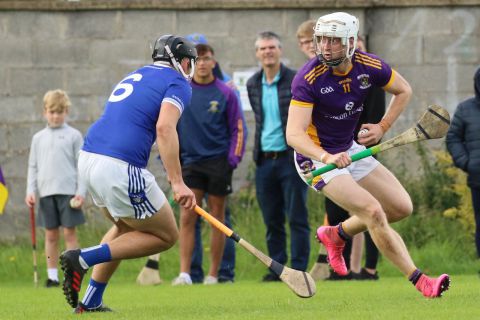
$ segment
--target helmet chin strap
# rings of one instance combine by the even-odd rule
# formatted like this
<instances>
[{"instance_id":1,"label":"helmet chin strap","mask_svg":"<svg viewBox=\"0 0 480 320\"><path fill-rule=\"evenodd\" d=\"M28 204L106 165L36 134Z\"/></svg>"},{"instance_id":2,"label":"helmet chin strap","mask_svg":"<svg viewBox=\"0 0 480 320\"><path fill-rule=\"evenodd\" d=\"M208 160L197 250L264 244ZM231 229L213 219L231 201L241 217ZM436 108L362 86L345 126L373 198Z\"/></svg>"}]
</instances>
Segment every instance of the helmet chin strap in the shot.
<instances>
[{"instance_id":1,"label":"helmet chin strap","mask_svg":"<svg viewBox=\"0 0 480 320\"><path fill-rule=\"evenodd\" d=\"M191 59L191 70L189 74L187 75L184 71L181 65L178 63L170 49L168 45L165 45L165 49L170 58L171 61L175 69L182 74L184 78L188 81L191 81L192 77L193 78L195 67L195 63L194 59Z\"/></svg>"},{"instance_id":2,"label":"helmet chin strap","mask_svg":"<svg viewBox=\"0 0 480 320\"><path fill-rule=\"evenodd\" d=\"M332 66L334 67L339 65L344 62L347 58L346 56L333 60L326 60L320 52L317 56L318 59L323 63L328 66Z\"/></svg>"}]
</instances>

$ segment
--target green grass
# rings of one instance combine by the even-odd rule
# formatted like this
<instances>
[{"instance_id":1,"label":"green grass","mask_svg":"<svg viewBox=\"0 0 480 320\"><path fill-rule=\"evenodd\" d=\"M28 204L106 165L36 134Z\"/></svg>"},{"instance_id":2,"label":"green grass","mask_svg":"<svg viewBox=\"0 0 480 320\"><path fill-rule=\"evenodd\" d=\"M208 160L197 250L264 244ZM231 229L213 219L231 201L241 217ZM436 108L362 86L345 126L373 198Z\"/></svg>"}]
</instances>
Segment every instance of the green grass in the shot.
<instances>
[{"instance_id":1,"label":"green grass","mask_svg":"<svg viewBox=\"0 0 480 320\"><path fill-rule=\"evenodd\" d=\"M452 288L441 299L429 300L424 298L403 278L383 278L376 282L367 281L333 282L317 282L317 295L309 299L298 298L282 283L273 283L265 284L254 281L241 281L234 284L211 286L196 285L189 287L173 287L168 284L154 287L140 287L131 282L125 282L114 278L107 289L104 300L116 313L83 315L83 317L109 319L273 319L462 319L478 319L478 303L480 288L480 279L476 276L470 276L452 276ZM33 288L31 283L24 281L0 285L0 319L66 319L74 316L59 289Z\"/></svg>"},{"instance_id":2,"label":"green grass","mask_svg":"<svg viewBox=\"0 0 480 320\"><path fill-rule=\"evenodd\" d=\"M197 286L180 288L169 286L170 281L178 274L179 266L178 244L170 250L161 254L160 273L165 284L157 287L142 287L135 285L135 279L146 259L123 261L108 287L105 296L105 302L117 312L113 314L91 314L86 317L111 319L295 319L479 319L478 305L480 286L480 261L476 256L472 234L467 233L458 220L445 219L441 214L445 208L439 205L441 199L433 199L426 206L424 191L436 181L435 177L427 177L419 182L412 181L409 188L415 203L415 211L412 216L394 225L404 240L416 265L428 274L448 273L452 275L452 287L442 299L430 300L424 299L384 257L379 260L378 269L381 279L377 282L317 282L317 295L310 299L298 299L283 283L263 284L258 281L267 270L265 266L237 245L236 283L232 285L221 285L213 287ZM60 289L32 288L32 251L28 239L16 239L15 243L0 243L0 319L64 319L72 316ZM246 188L231 199L233 229L243 238L266 254L265 231L253 188ZM99 214L93 209L88 212L88 224L79 228L79 237L82 248L97 244L108 226ZM323 197L310 192L308 200L310 226L312 226L310 268L316 259L319 246L313 237L315 227L323 223L324 210ZM42 230L38 230L38 265L41 287L45 280L46 271L43 245L44 237ZM209 228L205 222L202 233L204 242L204 271L208 265L209 241Z\"/></svg>"},{"instance_id":3,"label":"green grass","mask_svg":"<svg viewBox=\"0 0 480 320\"><path fill-rule=\"evenodd\" d=\"M480 269L480 260L475 258L474 252L469 252L451 242L448 238L443 241L432 241L420 248L410 245L410 253L416 265L428 274L437 275L443 273L469 275L476 274ZM0 291L2 285L11 282L21 282L32 278L32 250L29 244L12 246L0 245ZM255 281L261 278L267 271L266 267L257 259L237 244L236 249L236 281ZM179 249L177 243L173 248L161 254L160 263L160 276L168 282L178 275L179 265ZM115 274L114 278L132 284L147 259L145 258L131 260L123 261L120 267ZM43 247L43 237L40 235L37 252L38 270L41 283L45 282L46 272L46 260ZM383 277L399 277L400 273L388 260L381 256L378 265L379 274ZM244 238L260 250L267 254L265 242L263 238L264 233L254 234L248 229ZM206 225L203 231L206 235L204 239L204 270L208 270L208 259L209 255L208 238L209 229ZM312 237L309 270L316 260L320 245ZM85 237L81 237L83 246L96 244L98 240L90 239L91 235L85 233ZM100 239L99 235L96 239Z\"/></svg>"}]
</instances>

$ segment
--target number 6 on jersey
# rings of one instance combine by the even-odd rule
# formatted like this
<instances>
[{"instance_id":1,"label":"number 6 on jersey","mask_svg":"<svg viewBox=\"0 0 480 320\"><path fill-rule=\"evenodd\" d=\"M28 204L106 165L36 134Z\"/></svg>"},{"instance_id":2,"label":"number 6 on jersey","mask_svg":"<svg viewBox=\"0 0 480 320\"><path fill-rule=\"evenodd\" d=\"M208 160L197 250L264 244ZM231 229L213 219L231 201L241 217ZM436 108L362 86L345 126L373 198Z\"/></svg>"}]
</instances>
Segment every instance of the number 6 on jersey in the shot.
<instances>
[{"instance_id":1,"label":"number 6 on jersey","mask_svg":"<svg viewBox=\"0 0 480 320\"><path fill-rule=\"evenodd\" d=\"M125 81L131 79L134 81L139 81L142 79L142 75L138 73L136 73L128 76L121 81L114 89L108 100L110 102L118 102L126 98L132 93L134 89L132 84L130 83L125 83ZM122 89L124 91L120 93L119 93Z\"/></svg>"}]
</instances>

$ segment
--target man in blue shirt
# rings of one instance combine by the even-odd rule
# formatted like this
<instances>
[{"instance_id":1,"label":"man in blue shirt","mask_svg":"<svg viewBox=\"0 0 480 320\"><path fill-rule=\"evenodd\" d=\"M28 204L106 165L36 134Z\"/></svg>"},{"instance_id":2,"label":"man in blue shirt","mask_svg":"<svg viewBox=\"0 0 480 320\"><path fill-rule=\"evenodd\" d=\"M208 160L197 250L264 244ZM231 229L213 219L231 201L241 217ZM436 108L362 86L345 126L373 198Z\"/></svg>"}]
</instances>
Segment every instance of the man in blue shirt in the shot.
<instances>
[{"instance_id":1,"label":"man in blue shirt","mask_svg":"<svg viewBox=\"0 0 480 320\"><path fill-rule=\"evenodd\" d=\"M256 171L256 186L257 198L267 230L266 236L268 250L270 257L282 264L286 264L288 258L286 246L285 215L290 227L291 243L290 241L291 266L295 269L305 271L307 267L310 250L310 231L306 203L307 189L298 177L293 160L293 151L286 143L285 135L289 104L291 97L290 86L295 75L294 71L281 64L281 44L278 35L272 32L263 32L258 35L255 43L256 51L256 56L263 68L253 75L247 82L247 89L250 103L255 114L256 127L254 149L254 160L257 166ZM263 281L279 281L279 277L272 273L264 275Z\"/></svg>"},{"instance_id":2,"label":"man in blue shirt","mask_svg":"<svg viewBox=\"0 0 480 320\"><path fill-rule=\"evenodd\" d=\"M188 81L193 74L197 53L192 44L183 38L165 34L156 41L152 56L154 63L143 67L127 75L113 90L105 106L104 113L88 130L78 163L79 177L86 185L95 203L113 224L112 228L105 234L100 245L87 248L67 251L61 255L60 260L64 275L63 291L70 306L75 307L75 313L112 311L103 305L103 293L109 280L122 260L146 256L169 249L178 239L178 231L172 209L151 173L146 169L152 145L156 143L176 200L182 207L193 209L196 204L194 193L184 184L179 159L179 138L176 130L177 122L190 103L191 91ZM77 301L83 278L90 267L94 267L91 278L82 302Z\"/></svg>"},{"instance_id":3,"label":"man in blue shirt","mask_svg":"<svg viewBox=\"0 0 480 320\"><path fill-rule=\"evenodd\" d=\"M231 88L214 76L213 71L215 64L213 48L207 44L197 44L196 48L199 55L192 83L192 102L179 123L178 128L180 135L180 153L183 176L186 183L194 191L198 203L202 202L203 197L207 194L207 201L211 214L223 222L225 217L226 197L232 191L231 182L233 169L237 166L244 154L246 134L246 127L242 111L235 93ZM191 260L195 242L195 225L199 216L189 210L181 209L180 228L180 275L173 281L174 285L192 284L192 280L190 276ZM210 249L211 255L210 271L204 281L205 285L218 283L218 272L223 253L225 237L218 229L212 228Z\"/></svg>"}]
</instances>

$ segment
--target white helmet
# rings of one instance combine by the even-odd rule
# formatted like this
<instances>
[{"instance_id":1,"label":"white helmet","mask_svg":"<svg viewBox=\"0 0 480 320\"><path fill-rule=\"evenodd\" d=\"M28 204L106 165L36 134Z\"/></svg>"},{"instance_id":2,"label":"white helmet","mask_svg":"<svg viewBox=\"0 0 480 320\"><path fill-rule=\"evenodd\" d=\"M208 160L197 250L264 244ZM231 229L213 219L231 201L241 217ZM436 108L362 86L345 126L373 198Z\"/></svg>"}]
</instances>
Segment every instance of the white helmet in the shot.
<instances>
[{"instance_id":1,"label":"white helmet","mask_svg":"<svg viewBox=\"0 0 480 320\"><path fill-rule=\"evenodd\" d=\"M337 12L330 14L319 17L314 30L314 37L317 56L321 61L330 66L336 66L343 62L346 58L350 59L353 55L356 48L356 45L359 28L359 21L355 16L342 12ZM323 55L318 45L323 37L340 38L344 47L346 45L345 56L338 59L326 61L323 57ZM353 38L353 42L352 47L350 44L349 38Z\"/></svg>"}]
</instances>

